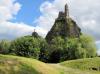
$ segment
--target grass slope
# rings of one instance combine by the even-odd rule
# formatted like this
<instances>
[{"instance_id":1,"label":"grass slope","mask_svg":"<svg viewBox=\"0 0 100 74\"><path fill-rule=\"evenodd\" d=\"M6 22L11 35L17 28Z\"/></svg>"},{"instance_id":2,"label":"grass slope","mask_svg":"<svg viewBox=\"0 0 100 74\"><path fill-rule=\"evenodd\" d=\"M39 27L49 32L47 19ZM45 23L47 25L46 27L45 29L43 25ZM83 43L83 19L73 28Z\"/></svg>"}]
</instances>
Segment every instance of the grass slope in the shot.
<instances>
[{"instance_id":1,"label":"grass slope","mask_svg":"<svg viewBox=\"0 0 100 74\"><path fill-rule=\"evenodd\" d=\"M38 61L34 59L20 57L7 55L0 55L0 74L61 74L61 71L54 68L42 62Z\"/></svg>"},{"instance_id":2,"label":"grass slope","mask_svg":"<svg viewBox=\"0 0 100 74\"><path fill-rule=\"evenodd\" d=\"M67 68L77 69L75 70L77 71L78 70L83 71L87 71L88 73L86 74L100 74L100 58L98 57L94 58L80 59L76 60L66 61L59 64ZM73 71L73 70L72 69L72 71Z\"/></svg>"},{"instance_id":3,"label":"grass slope","mask_svg":"<svg viewBox=\"0 0 100 74\"><path fill-rule=\"evenodd\" d=\"M21 57L14 56L8 55L0 55L0 74L100 74L99 67L100 69L100 58L96 58L82 59L76 60L66 61L61 63L55 64L47 64L34 59ZM91 69L94 68L98 69L98 71L95 71Z\"/></svg>"}]
</instances>

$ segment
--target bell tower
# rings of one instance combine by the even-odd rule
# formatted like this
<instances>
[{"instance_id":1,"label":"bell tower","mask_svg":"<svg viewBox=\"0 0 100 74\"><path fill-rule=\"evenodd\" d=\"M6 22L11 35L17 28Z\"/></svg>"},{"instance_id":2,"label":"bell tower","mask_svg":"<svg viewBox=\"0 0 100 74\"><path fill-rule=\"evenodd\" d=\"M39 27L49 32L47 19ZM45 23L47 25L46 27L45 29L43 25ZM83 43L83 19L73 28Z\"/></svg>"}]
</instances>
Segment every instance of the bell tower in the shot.
<instances>
[{"instance_id":1,"label":"bell tower","mask_svg":"<svg viewBox=\"0 0 100 74\"><path fill-rule=\"evenodd\" d=\"M65 15L67 19L69 16L69 11L67 3L65 6Z\"/></svg>"}]
</instances>

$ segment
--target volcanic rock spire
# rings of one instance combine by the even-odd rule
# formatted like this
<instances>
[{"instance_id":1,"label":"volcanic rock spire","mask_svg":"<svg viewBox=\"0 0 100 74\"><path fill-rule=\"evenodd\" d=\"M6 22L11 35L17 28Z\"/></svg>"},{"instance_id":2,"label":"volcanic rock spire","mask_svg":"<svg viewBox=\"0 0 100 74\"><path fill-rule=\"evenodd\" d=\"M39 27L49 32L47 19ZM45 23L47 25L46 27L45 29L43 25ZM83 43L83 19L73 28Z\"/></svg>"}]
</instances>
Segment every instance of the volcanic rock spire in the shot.
<instances>
[{"instance_id":1,"label":"volcanic rock spire","mask_svg":"<svg viewBox=\"0 0 100 74\"><path fill-rule=\"evenodd\" d=\"M65 6L64 12L60 11L57 19L55 19L55 22L51 29L48 33L46 37L47 42L50 43L51 43L54 38L59 36L63 38L72 38L70 37L74 38L72 37L79 38L81 34L81 30L73 19L69 17L69 11L67 3Z\"/></svg>"}]
</instances>

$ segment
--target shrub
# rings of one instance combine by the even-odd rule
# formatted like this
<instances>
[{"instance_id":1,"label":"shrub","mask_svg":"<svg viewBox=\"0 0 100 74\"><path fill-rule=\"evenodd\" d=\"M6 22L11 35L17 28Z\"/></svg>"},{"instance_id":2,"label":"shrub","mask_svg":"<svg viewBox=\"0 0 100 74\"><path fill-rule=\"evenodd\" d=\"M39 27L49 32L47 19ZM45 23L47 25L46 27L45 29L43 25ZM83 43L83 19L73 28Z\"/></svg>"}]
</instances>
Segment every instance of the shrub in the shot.
<instances>
[{"instance_id":1,"label":"shrub","mask_svg":"<svg viewBox=\"0 0 100 74\"><path fill-rule=\"evenodd\" d=\"M49 62L55 63L67 60L78 59L82 58L86 58L95 57L96 55L96 46L93 40L90 36L85 35L81 35L83 36L80 36L80 38L64 38L57 36L59 37L55 37L54 40L53 38L50 44L48 44L47 51L48 53L49 51L48 55L48 58Z\"/></svg>"},{"instance_id":2,"label":"shrub","mask_svg":"<svg viewBox=\"0 0 100 74\"><path fill-rule=\"evenodd\" d=\"M0 53L3 54L8 54L9 52L10 45L10 41L6 40L2 40L0 43Z\"/></svg>"},{"instance_id":3,"label":"shrub","mask_svg":"<svg viewBox=\"0 0 100 74\"><path fill-rule=\"evenodd\" d=\"M86 49L86 57L91 58L91 57L95 57L96 55L96 48L97 50L95 42L93 38L87 35L82 35L80 38L80 43L82 44L82 48Z\"/></svg>"},{"instance_id":4,"label":"shrub","mask_svg":"<svg viewBox=\"0 0 100 74\"><path fill-rule=\"evenodd\" d=\"M11 47L12 45L11 52L13 52L17 55L27 57L32 57L38 59L39 57L41 46L40 47L42 40L42 38L37 38L29 36L25 36L27 37L22 37L17 39L13 41Z\"/></svg>"}]
</instances>

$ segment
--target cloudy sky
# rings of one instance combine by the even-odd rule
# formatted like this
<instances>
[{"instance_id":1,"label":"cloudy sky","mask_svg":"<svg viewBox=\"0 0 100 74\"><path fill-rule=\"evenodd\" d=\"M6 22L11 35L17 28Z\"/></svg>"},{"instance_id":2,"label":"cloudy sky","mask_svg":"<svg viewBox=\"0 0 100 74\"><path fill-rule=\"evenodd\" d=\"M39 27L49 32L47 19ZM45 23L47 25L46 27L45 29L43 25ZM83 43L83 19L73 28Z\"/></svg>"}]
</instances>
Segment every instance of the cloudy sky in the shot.
<instances>
[{"instance_id":1,"label":"cloudy sky","mask_svg":"<svg viewBox=\"0 0 100 74\"><path fill-rule=\"evenodd\" d=\"M54 22L55 18L57 18L58 14L59 11L63 11L64 9L64 5L67 3L69 6L70 17L71 17L76 21L78 25L82 30L82 32L83 32L92 36L93 36L96 42L97 48L100 49L100 16L100 0L67 0L0 0L0 39L14 39L14 38L26 35L30 35L34 30L35 29L41 36L45 37L45 36L52 26ZM100 53L100 50L98 50L98 53Z\"/></svg>"}]
</instances>

